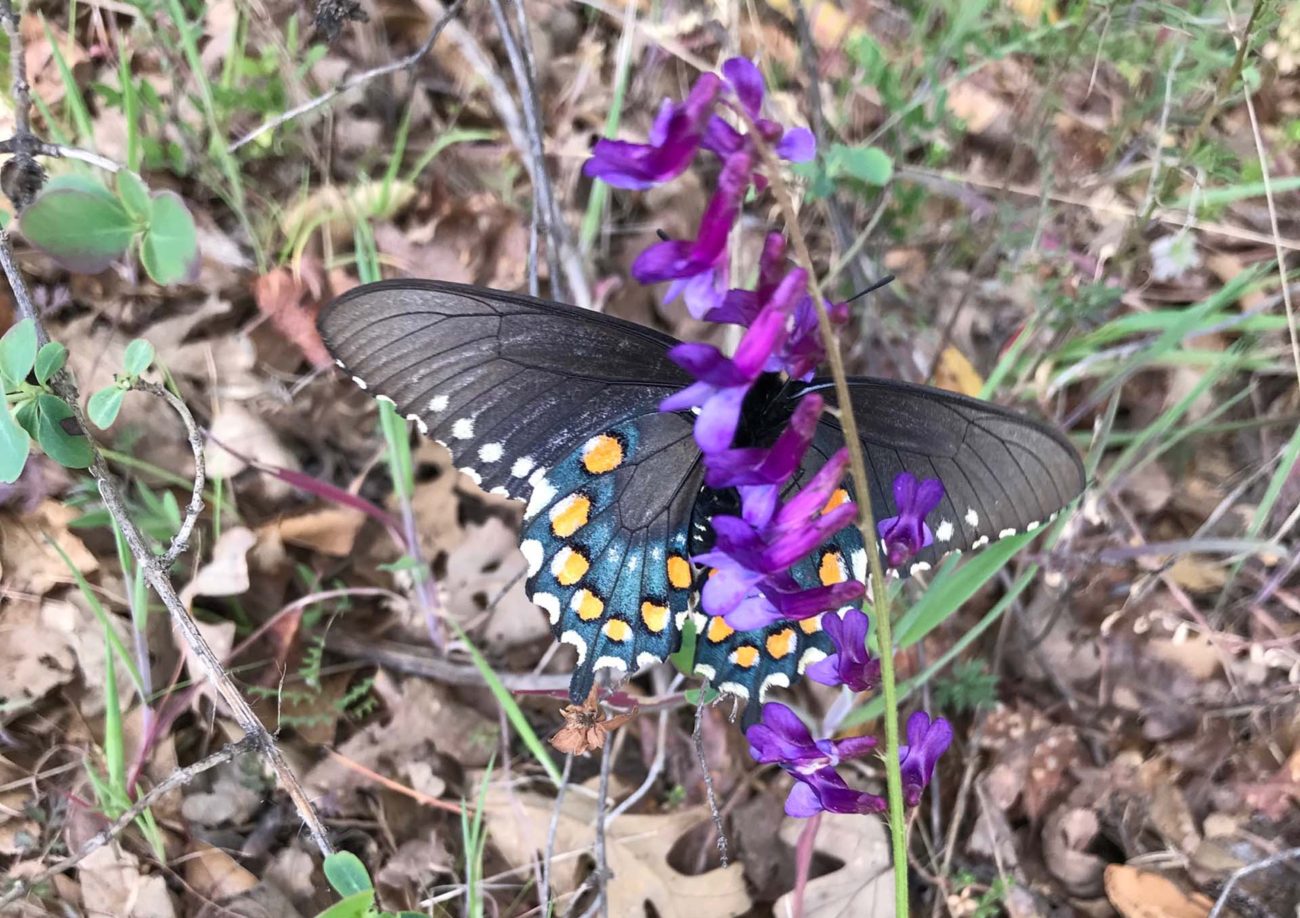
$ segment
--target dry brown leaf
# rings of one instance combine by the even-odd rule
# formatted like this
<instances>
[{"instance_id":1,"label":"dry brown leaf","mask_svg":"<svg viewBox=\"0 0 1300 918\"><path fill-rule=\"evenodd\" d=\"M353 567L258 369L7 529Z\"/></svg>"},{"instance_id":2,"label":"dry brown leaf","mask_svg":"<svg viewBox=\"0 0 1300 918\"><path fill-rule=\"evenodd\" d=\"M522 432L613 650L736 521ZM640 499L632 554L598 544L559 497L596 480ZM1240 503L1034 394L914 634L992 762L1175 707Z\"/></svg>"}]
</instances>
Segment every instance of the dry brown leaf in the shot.
<instances>
[{"instance_id":1,"label":"dry brown leaf","mask_svg":"<svg viewBox=\"0 0 1300 918\"><path fill-rule=\"evenodd\" d=\"M943 389L972 397L978 397L983 387L983 380L969 360L957 347L949 345L941 352L934 376L934 384Z\"/></svg>"},{"instance_id":2,"label":"dry brown leaf","mask_svg":"<svg viewBox=\"0 0 1300 918\"><path fill-rule=\"evenodd\" d=\"M631 720L637 713L636 706L629 712L607 716L599 702L600 686L593 685L588 696L581 705L566 705L561 712L565 723L550 739L551 746L567 755L585 755L590 751L603 748L608 735Z\"/></svg>"},{"instance_id":3,"label":"dry brown leaf","mask_svg":"<svg viewBox=\"0 0 1300 918\"><path fill-rule=\"evenodd\" d=\"M888 836L883 821L876 816L835 814L823 813L815 844L815 848L843 862L843 867L808 881L803 894L803 918L842 918L846 915L892 915L893 874ZM806 824L803 820L787 819L781 830L781 838L794 848ZM793 915L793 892L782 895L773 908L775 915Z\"/></svg>"},{"instance_id":4,"label":"dry brown leaf","mask_svg":"<svg viewBox=\"0 0 1300 918\"><path fill-rule=\"evenodd\" d=\"M21 699L37 699L73 678L75 667L72 637L63 623L66 617L61 608L65 603L49 602L39 605L33 602L20 600L0 604L0 697L16 702Z\"/></svg>"},{"instance_id":5,"label":"dry brown leaf","mask_svg":"<svg viewBox=\"0 0 1300 918\"><path fill-rule=\"evenodd\" d=\"M211 435L206 451L207 472L213 477L231 478L245 470L251 462L295 471L299 470L298 460L282 443L279 436L264 419L241 402L228 401L224 403L212 422ZM291 486L273 477L264 475L259 478L259 483L273 499L284 496L292 491Z\"/></svg>"},{"instance_id":6,"label":"dry brown leaf","mask_svg":"<svg viewBox=\"0 0 1300 918\"><path fill-rule=\"evenodd\" d=\"M1226 581L1226 572L1223 565L1205 556L1189 555L1181 555L1167 571L1167 575L1182 587L1190 592L1197 593L1212 593L1222 589Z\"/></svg>"},{"instance_id":7,"label":"dry brown leaf","mask_svg":"<svg viewBox=\"0 0 1300 918\"><path fill-rule=\"evenodd\" d=\"M608 914L620 916L645 915L649 903L660 918L728 918L746 913L752 905L743 880L743 867L737 863L696 876L682 874L668 863L668 853L684 833L709 819L705 808L693 808L659 815L623 815L608 825L606 832L606 863L612 874L608 887ZM494 783L486 794L484 810L493 843L512 865L528 864L544 849L555 800L528 792L516 792ZM579 857L559 858L564 853L589 851L594 843L596 801L588 796L571 793L565 795L556 828L553 893L560 896L577 888L585 871Z\"/></svg>"},{"instance_id":8,"label":"dry brown leaf","mask_svg":"<svg viewBox=\"0 0 1300 918\"><path fill-rule=\"evenodd\" d=\"M518 537L515 530L493 516L479 526L467 526L459 543L448 552L443 584L447 594L447 611L452 618L466 625L487 616L475 638L481 647L495 655L545 639L551 633L547 617L528 599L523 576L528 564L518 549ZM495 600L496 604L489 613L486 607Z\"/></svg>"},{"instance_id":9,"label":"dry brown leaf","mask_svg":"<svg viewBox=\"0 0 1300 918\"><path fill-rule=\"evenodd\" d=\"M1176 884L1163 876L1124 865L1113 864L1106 867L1104 879L1105 891L1113 906L1126 918L1206 918L1214 902L1200 893L1186 893Z\"/></svg>"},{"instance_id":10,"label":"dry brown leaf","mask_svg":"<svg viewBox=\"0 0 1300 918\"><path fill-rule=\"evenodd\" d=\"M213 547L211 560L200 569L192 580L180 591L180 598L187 608L191 608L195 596L231 596L244 594L250 588L250 582L247 555L257 542L257 534L244 527L234 527L224 531Z\"/></svg>"},{"instance_id":11,"label":"dry brown leaf","mask_svg":"<svg viewBox=\"0 0 1300 918\"><path fill-rule=\"evenodd\" d=\"M282 519L272 524L281 539L291 544L307 548L332 557L346 557L352 553L357 535L367 518L363 512L354 508L331 506L301 515Z\"/></svg>"},{"instance_id":12,"label":"dry brown leaf","mask_svg":"<svg viewBox=\"0 0 1300 918\"><path fill-rule=\"evenodd\" d=\"M323 368L330 366L332 361L316 327L316 318L321 306L323 278L317 273L315 277L280 266L257 278L253 284L254 299L258 308L287 340L297 347L314 367Z\"/></svg>"},{"instance_id":13,"label":"dry brown leaf","mask_svg":"<svg viewBox=\"0 0 1300 918\"><path fill-rule=\"evenodd\" d=\"M138 858L115 845L108 845L94 851L79 862L78 871L83 906L90 914L119 916L123 918L174 918L176 912L164 879L158 875L143 876L140 872Z\"/></svg>"},{"instance_id":14,"label":"dry brown leaf","mask_svg":"<svg viewBox=\"0 0 1300 918\"><path fill-rule=\"evenodd\" d=\"M1053 875L1059 879L1071 895L1089 898L1097 897L1102 892L1102 877L1106 862L1086 850L1099 831L1099 822L1096 814L1090 809L1061 807L1048 817L1042 832L1044 862Z\"/></svg>"},{"instance_id":15,"label":"dry brown leaf","mask_svg":"<svg viewBox=\"0 0 1300 918\"><path fill-rule=\"evenodd\" d=\"M72 573L46 537L51 539L69 556L77 570L84 575L98 570L98 562L76 535L68 529L68 524L80 515L78 510L48 499L33 513L22 517L10 512L0 513L0 573L7 591L42 596L57 585L73 583Z\"/></svg>"},{"instance_id":16,"label":"dry brown leaf","mask_svg":"<svg viewBox=\"0 0 1300 918\"><path fill-rule=\"evenodd\" d=\"M1009 124L1011 119L1009 110L1002 100L970 79L966 79L959 82L950 89L946 101L948 111L954 116L962 120L971 134L1005 133L1005 126ZM1003 129L994 133L995 126L999 126Z\"/></svg>"},{"instance_id":17,"label":"dry brown leaf","mask_svg":"<svg viewBox=\"0 0 1300 918\"><path fill-rule=\"evenodd\" d=\"M223 850L198 841L192 843L185 861L185 880L198 896L220 902L245 892L257 885L258 879Z\"/></svg>"}]
</instances>

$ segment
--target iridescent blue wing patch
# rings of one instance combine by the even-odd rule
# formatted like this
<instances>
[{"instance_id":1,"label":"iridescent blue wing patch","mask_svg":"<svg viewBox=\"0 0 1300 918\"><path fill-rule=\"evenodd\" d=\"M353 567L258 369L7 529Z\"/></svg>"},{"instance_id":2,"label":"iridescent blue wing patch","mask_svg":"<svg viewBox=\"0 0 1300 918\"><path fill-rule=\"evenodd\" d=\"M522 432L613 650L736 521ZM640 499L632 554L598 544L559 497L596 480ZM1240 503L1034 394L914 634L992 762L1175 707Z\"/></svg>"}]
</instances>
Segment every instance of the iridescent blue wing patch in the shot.
<instances>
[{"instance_id":1,"label":"iridescent blue wing patch","mask_svg":"<svg viewBox=\"0 0 1300 918\"><path fill-rule=\"evenodd\" d=\"M534 474L520 547L529 564L527 589L533 601L547 611L556 638L577 648L578 663L569 688L572 701L579 704L590 690L596 669L612 668L627 676L674 653L680 644L680 624L688 611L693 574L687 555L688 528L702 473L690 421L676 414L653 414L633 418L590 437L549 468Z\"/></svg>"}]
</instances>

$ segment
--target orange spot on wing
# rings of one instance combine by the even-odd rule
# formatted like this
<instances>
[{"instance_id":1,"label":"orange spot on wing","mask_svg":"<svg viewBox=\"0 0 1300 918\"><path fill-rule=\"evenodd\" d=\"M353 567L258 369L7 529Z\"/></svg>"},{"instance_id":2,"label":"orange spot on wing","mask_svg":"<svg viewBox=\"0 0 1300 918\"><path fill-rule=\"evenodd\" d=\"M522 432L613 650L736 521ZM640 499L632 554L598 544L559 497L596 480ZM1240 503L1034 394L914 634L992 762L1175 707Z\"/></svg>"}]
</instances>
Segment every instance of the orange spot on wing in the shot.
<instances>
[{"instance_id":1,"label":"orange spot on wing","mask_svg":"<svg viewBox=\"0 0 1300 918\"><path fill-rule=\"evenodd\" d=\"M569 537L588 522L589 514L591 507L591 501L586 495L579 493L570 496L557 503L550 513L553 534L560 537Z\"/></svg>"},{"instance_id":2,"label":"orange spot on wing","mask_svg":"<svg viewBox=\"0 0 1300 918\"><path fill-rule=\"evenodd\" d=\"M561 585L570 586L577 583L585 574L589 568L589 560L579 551L565 547L557 558L560 563L554 572L557 580Z\"/></svg>"},{"instance_id":3,"label":"orange spot on wing","mask_svg":"<svg viewBox=\"0 0 1300 918\"><path fill-rule=\"evenodd\" d=\"M683 589L690 587L692 581L690 564L683 556L673 555L667 559L667 571L669 582L674 588Z\"/></svg>"},{"instance_id":4,"label":"orange spot on wing","mask_svg":"<svg viewBox=\"0 0 1300 918\"><path fill-rule=\"evenodd\" d=\"M848 499L848 493L846 489L841 488L834 491L823 508L821 512L823 514L827 513L846 502Z\"/></svg>"},{"instance_id":5,"label":"orange spot on wing","mask_svg":"<svg viewBox=\"0 0 1300 918\"><path fill-rule=\"evenodd\" d=\"M787 628L769 636L765 643L768 654L773 658L779 660L793 651L795 635L793 629Z\"/></svg>"},{"instance_id":6,"label":"orange spot on wing","mask_svg":"<svg viewBox=\"0 0 1300 918\"><path fill-rule=\"evenodd\" d=\"M729 626L723 618L719 617L710 618L706 633L707 639L713 643L719 643L735 633L734 629Z\"/></svg>"},{"instance_id":7,"label":"orange spot on wing","mask_svg":"<svg viewBox=\"0 0 1300 918\"><path fill-rule=\"evenodd\" d=\"M608 434L602 434L592 439L584 448L582 461L585 469L591 474L599 474L611 471L619 467L624 459L623 445L618 438Z\"/></svg>"},{"instance_id":8,"label":"orange spot on wing","mask_svg":"<svg viewBox=\"0 0 1300 918\"><path fill-rule=\"evenodd\" d=\"M827 586L843 582L847 579L843 559L839 552L833 551L823 552L819 567L819 578L822 585Z\"/></svg>"},{"instance_id":9,"label":"orange spot on wing","mask_svg":"<svg viewBox=\"0 0 1300 918\"><path fill-rule=\"evenodd\" d=\"M821 614L813 617L800 620L798 624L800 628L805 634L812 635L818 633L821 629Z\"/></svg>"},{"instance_id":10,"label":"orange spot on wing","mask_svg":"<svg viewBox=\"0 0 1300 918\"><path fill-rule=\"evenodd\" d=\"M641 607L641 618L647 629L654 633L660 633L667 627L669 610L666 606L656 604L646 600Z\"/></svg>"},{"instance_id":11,"label":"orange spot on wing","mask_svg":"<svg viewBox=\"0 0 1300 918\"><path fill-rule=\"evenodd\" d=\"M590 590L584 589L578 593L579 598L576 608L579 618L585 621L592 621L598 619L604 612L604 602Z\"/></svg>"},{"instance_id":12,"label":"orange spot on wing","mask_svg":"<svg viewBox=\"0 0 1300 918\"><path fill-rule=\"evenodd\" d=\"M629 640L632 635L632 630L629 624L619 619L612 619L604 625L602 632L611 640L621 643Z\"/></svg>"},{"instance_id":13,"label":"orange spot on wing","mask_svg":"<svg viewBox=\"0 0 1300 918\"><path fill-rule=\"evenodd\" d=\"M759 650L755 647L746 645L736 649L732 655L733 661L737 666L748 669L756 665L759 659Z\"/></svg>"}]
</instances>

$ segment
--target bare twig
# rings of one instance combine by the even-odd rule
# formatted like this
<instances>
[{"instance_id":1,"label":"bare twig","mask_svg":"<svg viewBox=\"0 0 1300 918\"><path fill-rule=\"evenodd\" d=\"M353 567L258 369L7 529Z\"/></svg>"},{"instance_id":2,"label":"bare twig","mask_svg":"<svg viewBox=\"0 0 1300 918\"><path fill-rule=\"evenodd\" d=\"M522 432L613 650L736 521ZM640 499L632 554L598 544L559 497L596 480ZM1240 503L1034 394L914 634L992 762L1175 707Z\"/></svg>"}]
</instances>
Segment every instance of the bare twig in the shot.
<instances>
[{"instance_id":1,"label":"bare twig","mask_svg":"<svg viewBox=\"0 0 1300 918\"><path fill-rule=\"evenodd\" d=\"M235 743L229 744L201 761L173 772L143 795L110 825L84 843L78 851L66 857L33 877L21 881L12 889L0 897L0 908L21 898L33 889L55 876L71 870L92 853L110 843L156 801L174 789L188 784L199 775L252 749L257 745L257 736L249 735Z\"/></svg>"},{"instance_id":2,"label":"bare twig","mask_svg":"<svg viewBox=\"0 0 1300 918\"><path fill-rule=\"evenodd\" d=\"M566 755L560 783L548 830L542 866L542 880L539 892L539 906L542 914L548 914L548 907L550 903L551 871L559 822L565 795L568 787L574 757L572 753Z\"/></svg>"},{"instance_id":3,"label":"bare twig","mask_svg":"<svg viewBox=\"0 0 1300 918\"><path fill-rule=\"evenodd\" d=\"M136 380L131 388L153 395L167 402L180 417L186 429L187 439L191 447L194 458L195 468L191 498L180 526L169 547L156 561L159 568L166 570L187 550L190 536L197 521L204 508L203 495L206 480L203 438L195 420L184 401L162 386L145 380Z\"/></svg>"},{"instance_id":4,"label":"bare twig","mask_svg":"<svg viewBox=\"0 0 1300 918\"><path fill-rule=\"evenodd\" d=\"M1243 867L1234 872L1229 878L1209 914L1208 918L1218 918L1226 908L1234 888L1239 881L1252 874L1284 863L1290 860L1300 860L1300 846L1281 851L1264 859Z\"/></svg>"},{"instance_id":5,"label":"bare twig","mask_svg":"<svg viewBox=\"0 0 1300 918\"><path fill-rule=\"evenodd\" d=\"M608 743L602 747L602 755L598 786L597 807L595 822L594 852L597 893L598 897L596 913L604 918L608 918L608 887L610 876L607 859L606 844L606 811L608 803L609 781L614 755L612 744Z\"/></svg>"},{"instance_id":6,"label":"bare twig","mask_svg":"<svg viewBox=\"0 0 1300 918\"><path fill-rule=\"evenodd\" d=\"M701 771L706 790L706 795L717 836L717 844L722 868L728 867L728 844L720 811L718 805L711 774L703 746L702 732L703 712L706 706L706 692L701 690L699 703L696 708L692 740Z\"/></svg>"},{"instance_id":7,"label":"bare twig","mask_svg":"<svg viewBox=\"0 0 1300 918\"><path fill-rule=\"evenodd\" d=\"M454 0L443 15L438 19L425 41L418 49L402 58L351 76L323 94L268 119L248 133L227 145L227 152L232 153L265 134L331 102L348 91L378 78L403 70L413 68L431 49L442 32L458 14L465 0Z\"/></svg>"}]
</instances>

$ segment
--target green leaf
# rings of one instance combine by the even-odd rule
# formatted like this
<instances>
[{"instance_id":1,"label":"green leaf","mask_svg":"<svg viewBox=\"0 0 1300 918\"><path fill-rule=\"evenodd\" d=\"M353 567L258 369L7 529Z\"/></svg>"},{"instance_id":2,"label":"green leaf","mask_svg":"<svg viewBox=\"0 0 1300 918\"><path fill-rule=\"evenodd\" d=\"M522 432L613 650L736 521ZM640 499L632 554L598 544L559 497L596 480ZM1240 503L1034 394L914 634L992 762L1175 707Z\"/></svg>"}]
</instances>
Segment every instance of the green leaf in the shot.
<instances>
[{"instance_id":1,"label":"green leaf","mask_svg":"<svg viewBox=\"0 0 1300 918\"><path fill-rule=\"evenodd\" d=\"M35 324L32 319L23 319L11 327L0 340L0 377L12 384L16 384L25 381L34 364L37 353L37 338Z\"/></svg>"},{"instance_id":2,"label":"green leaf","mask_svg":"<svg viewBox=\"0 0 1300 918\"><path fill-rule=\"evenodd\" d=\"M315 918L361 918L370 914L374 901L375 893L371 890L350 895L339 902L319 913Z\"/></svg>"},{"instance_id":3,"label":"green leaf","mask_svg":"<svg viewBox=\"0 0 1300 918\"><path fill-rule=\"evenodd\" d=\"M35 361L35 370L38 383L43 386L65 365L68 354L67 348L60 343L51 341L42 346L38 352Z\"/></svg>"},{"instance_id":4,"label":"green leaf","mask_svg":"<svg viewBox=\"0 0 1300 918\"><path fill-rule=\"evenodd\" d=\"M11 484L17 480L25 466L30 449L30 439L27 433L15 420L6 401L0 396L0 483Z\"/></svg>"},{"instance_id":5,"label":"green leaf","mask_svg":"<svg viewBox=\"0 0 1300 918\"><path fill-rule=\"evenodd\" d=\"M129 170L123 169L116 174L116 185L118 198L135 221L142 226L148 224L152 212L149 189L137 175Z\"/></svg>"},{"instance_id":6,"label":"green leaf","mask_svg":"<svg viewBox=\"0 0 1300 918\"><path fill-rule=\"evenodd\" d=\"M150 277L159 284L174 284L191 278L197 273L198 265L197 234L193 219L180 196L170 190L153 195L149 223L141 244L141 260Z\"/></svg>"},{"instance_id":7,"label":"green leaf","mask_svg":"<svg viewBox=\"0 0 1300 918\"><path fill-rule=\"evenodd\" d=\"M153 361L155 353L153 346L147 341L143 339L133 339L126 348L124 360L124 372L131 376L139 376L145 372Z\"/></svg>"},{"instance_id":8,"label":"green leaf","mask_svg":"<svg viewBox=\"0 0 1300 918\"><path fill-rule=\"evenodd\" d=\"M123 403L126 391L119 386L111 385L96 392L92 395L87 404L87 413L90 420L98 427L103 430L107 430L114 423Z\"/></svg>"},{"instance_id":9,"label":"green leaf","mask_svg":"<svg viewBox=\"0 0 1300 918\"><path fill-rule=\"evenodd\" d=\"M116 201L114 194L99 181L87 175L79 173L65 173L50 178L42 189L46 192L58 190L73 190L97 197L105 201Z\"/></svg>"},{"instance_id":10,"label":"green leaf","mask_svg":"<svg viewBox=\"0 0 1300 918\"><path fill-rule=\"evenodd\" d=\"M893 163L889 156L877 147L851 147L836 143L831 149L829 160L832 171L847 174L867 184L882 186L889 182L893 173Z\"/></svg>"},{"instance_id":11,"label":"green leaf","mask_svg":"<svg viewBox=\"0 0 1300 918\"><path fill-rule=\"evenodd\" d=\"M38 435L38 420L39 416L35 399L29 398L18 406L13 412L14 418L31 439L36 439Z\"/></svg>"},{"instance_id":12,"label":"green leaf","mask_svg":"<svg viewBox=\"0 0 1300 918\"><path fill-rule=\"evenodd\" d=\"M373 886L366 867L356 855L347 851L340 851L326 857L323 866L326 877L330 884L340 896L348 897L361 892L373 892Z\"/></svg>"},{"instance_id":13,"label":"green leaf","mask_svg":"<svg viewBox=\"0 0 1300 918\"><path fill-rule=\"evenodd\" d=\"M136 231L133 221L120 202L110 195L69 188L55 188L44 190L20 216L19 225L25 237L35 246L48 254L70 271L81 273L99 273L125 253Z\"/></svg>"},{"instance_id":14,"label":"green leaf","mask_svg":"<svg viewBox=\"0 0 1300 918\"><path fill-rule=\"evenodd\" d=\"M45 453L57 462L68 468L88 468L93 460L93 454L88 438L82 434L74 434L65 429L64 422L74 417L70 407L56 396L42 392L37 398L37 439Z\"/></svg>"}]
</instances>

